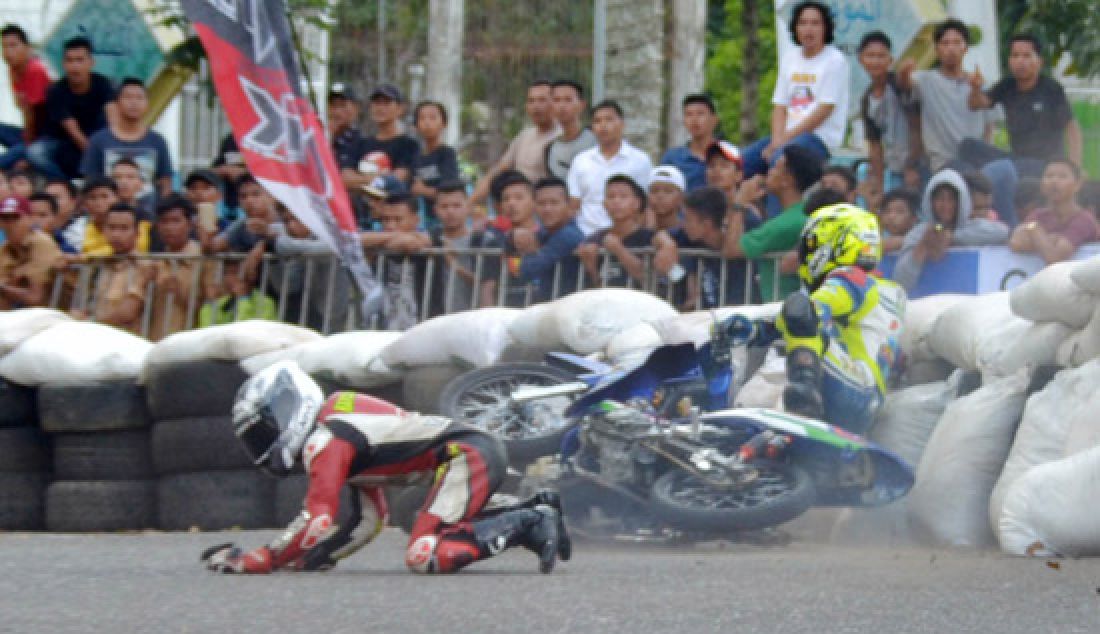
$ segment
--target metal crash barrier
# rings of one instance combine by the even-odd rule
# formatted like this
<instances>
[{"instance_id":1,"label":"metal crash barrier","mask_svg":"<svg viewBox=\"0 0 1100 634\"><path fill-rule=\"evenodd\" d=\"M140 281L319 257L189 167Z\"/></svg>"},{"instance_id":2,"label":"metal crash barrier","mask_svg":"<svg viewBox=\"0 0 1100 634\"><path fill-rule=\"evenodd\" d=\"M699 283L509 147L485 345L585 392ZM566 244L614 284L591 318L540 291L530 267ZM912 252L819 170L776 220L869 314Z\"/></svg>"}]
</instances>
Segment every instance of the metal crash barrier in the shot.
<instances>
[{"instance_id":1,"label":"metal crash barrier","mask_svg":"<svg viewBox=\"0 0 1100 634\"><path fill-rule=\"evenodd\" d=\"M141 299L141 314L126 329L155 341L181 330L251 318L270 319L309 327L325 334L361 329L393 329L392 316L401 304L414 322L471 308L502 306L521 308L582 290L603 287L622 287L652 293L685 310L755 303L759 286L770 285L773 297L779 297L779 266L769 280L758 279L758 262L726 259L706 249L679 251L680 275L669 276L656 270L653 248L630 250L643 263L640 279L627 274L608 252L601 250L598 260L599 277L595 279L575 257L564 258L539 279L549 282L547 289L519 278L519 257L494 249L453 249L433 248L411 253L379 253L369 260L386 296L384 314L364 315L353 283L334 255L264 255L261 259L242 254L199 256L152 254L120 258L96 258L56 271L49 294L49 307L96 318L104 304L132 297ZM744 267L746 279L756 282L732 284L745 292L729 297L731 263ZM710 302L700 301L705 285L711 285ZM401 323L396 328L407 328L412 323Z\"/></svg>"}]
</instances>

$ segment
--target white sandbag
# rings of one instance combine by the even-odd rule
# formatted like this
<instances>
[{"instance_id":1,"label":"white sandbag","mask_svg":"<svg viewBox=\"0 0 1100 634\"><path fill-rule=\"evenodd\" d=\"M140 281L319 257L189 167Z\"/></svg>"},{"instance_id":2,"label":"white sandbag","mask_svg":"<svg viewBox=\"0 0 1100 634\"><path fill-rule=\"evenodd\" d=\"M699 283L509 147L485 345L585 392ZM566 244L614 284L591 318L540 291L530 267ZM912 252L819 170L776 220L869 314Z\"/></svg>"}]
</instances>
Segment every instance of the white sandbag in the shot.
<instances>
[{"instance_id":1,"label":"white sandbag","mask_svg":"<svg viewBox=\"0 0 1100 634\"><path fill-rule=\"evenodd\" d=\"M315 331L283 323L263 320L248 320L175 333L156 343L146 359L148 365L167 365L189 361L210 360L239 361L262 354L322 339Z\"/></svg>"},{"instance_id":2,"label":"white sandbag","mask_svg":"<svg viewBox=\"0 0 1100 634\"><path fill-rule=\"evenodd\" d=\"M1023 411L1029 376L1025 370L1012 376L1001 378L949 403L928 442L916 472L916 483L907 497L911 523L915 533L925 541L937 545L975 547L989 546L995 543L988 512L990 496L1009 452Z\"/></svg>"},{"instance_id":3,"label":"white sandbag","mask_svg":"<svg viewBox=\"0 0 1100 634\"><path fill-rule=\"evenodd\" d=\"M944 311L960 302L973 297L969 295L953 294L940 294L907 301L900 343L901 348L910 363L933 360L937 358L928 340L935 322Z\"/></svg>"},{"instance_id":4,"label":"white sandbag","mask_svg":"<svg viewBox=\"0 0 1100 634\"><path fill-rule=\"evenodd\" d=\"M871 440L893 451L914 468L918 465L926 444L949 402L956 395L960 372L956 371L949 380L909 387L886 395L885 400L868 435Z\"/></svg>"},{"instance_id":5,"label":"white sandbag","mask_svg":"<svg viewBox=\"0 0 1100 634\"><path fill-rule=\"evenodd\" d=\"M936 321L926 340L935 356L947 360L956 367L971 370L980 370L983 347L1007 345L1004 334L1027 326L1028 322L1012 313L1007 292L999 292L967 298L944 310Z\"/></svg>"},{"instance_id":6,"label":"white sandbag","mask_svg":"<svg viewBox=\"0 0 1100 634\"><path fill-rule=\"evenodd\" d=\"M512 341L508 333L510 325L524 311L510 308L483 308L436 317L421 323L404 332L402 336L382 350L381 358L388 367L398 370L428 365L458 364L476 367L485 367L496 363L505 347Z\"/></svg>"},{"instance_id":7,"label":"white sandbag","mask_svg":"<svg viewBox=\"0 0 1100 634\"><path fill-rule=\"evenodd\" d=\"M670 304L651 294L629 289L592 289L574 293L549 303L527 308L513 323L509 333L517 343L537 349L567 351L585 355L604 350L612 337L638 323L649 323L678 314Z\"/></svg>"},{"instance_id":8,"label":"white sandbag","mask_svg":"<svg viewBox=\"0 0 1100 634\"><path fill-rule=\"evenodd\" d=\"M241 362L242 368L250 374L254 374L278 361L293 360L306 372L314 376L330 380L351 388L369 388L394 382L401 376L401 372L389 368L381 358L382 350L402 336L403 332L389 331L355 331L331 335L320 340L250 357Z\"/></svg>"},{"instance_id":9,"label":"white sandbag","mask_svg":"<svg viewBox=\"0 0 1100 634\"><path fill-rule=\"evenodd\" d=\"M610 363L627 365L644 359L656 348L663 344L660 335L653 326L647 323L638 323L617 334L611 338L604 352L605 356Z\"/></svg>"},{"instance_id":10,"label":"white sandbag","mask_svg":"<svg viewBox=\"0 0 1100 634\"><path fill-rule=\"evenodd\" d=\"M1011 319L982 337L978 349L978 367L987 381L994 378L1008 376L1022 369L1032 369L1040 365L1052 364L1056 363L1059 347L1074 333L1069 327L1059 322L1035 323L1020 319Z\"/></svg>"},{"instance_id":11,"label":"white sandbag","mask_svg":"<svg viewBox=\"0 0 1100 634\"><path fill-rule=\"evenodd\" d=\"M1068 367L1076 367L1100 357L1100 306L1097 306L1093 316L1083 329L1075 333L1070 334L1060 345L1055 356L1056 362L1060 365Z\"/></svg>"},{"instance_id":12,"label":"white sandbag","mask_svg":"<svg viewBox=\"0 0 1100 634\"><path fill-rule=\"evenodd\" d=\"M1076 261L1070 273L1070 278L1079 288L1095 295L1100 295L1100 255L1081 261Z\"/></svg>"},{"instance_id":13,"label":"white sandbag","mask_svg":"<svg viewBox=\"0 0 1100 634\"><path fill-rule=\"evenodd\" d=\"M1100 513L1095 512L1097 501L1100 497L1100 446L1066 458L1034 467L1013 483L1006 495L998 529L1002 551L1014 555L1047 556L1059 555L1077 557L1100 555Z\"/></svg>"},{"instance_id":14,"label":"white sandbag","mask_svg":"<svg viewBox=\"0 0 1100 634\"><path fill-rule=\"evenodd\" d=\"M1005 496L1012 485L1028 471L1038 465L1058 460L1064 457L1066 441L1072 428L1077 424L1085 424L1096 419L1096 412L1100 410L1100 361L1092 361L1078 368L1061 371L1054 376L1044 389L1032 395L1028 400L1010 452L991 496L989 511L991 523L995 531L1000 524Z\"/></svg>"},{"instance_id":15,"label":"white sandbag","mask_svg":"<svg viewBox=\"0 0 1100 634\"><path fill-rule=\"evenodd\" d=\"M10 311L0 311L0 356L6 355L22 342L38 333L59 323L72 322L69 316L56 310L45 308L27 308Z\"/></svg>"},{"instance_id":16,"label":"white sandbag","mask_svg":"<svg viewBox=\"0 0 1100 634\"><path fill-rule=\"evenodd\" d=\"M1083 327L1090 319L1097 304L1097 299L1074 282L1070 275L1078 263L1069 261L1050 264L1009 292L1012 312L1020 317L1036 322L1059 322L1075 329Z\"/></svg>"},{"instance_id":17,"label":"white sandbag","mask_svg":"<svg viewBox=\"0 0 1100 634\"><path fill-rule=\"evenodd\" d=\"M700 346L709 340L712 326L736 314L742 315L750 319L775 320L782 306L781 301L767 304L725 307L713 310L702 310L677 315L653 322L655 328L661 336L663 342L667 344L677 344L690 342Z\"/></svg>"},{"instance_id":18,"label":"white sandbag","mask_svg":"<svg viewBox=\"0 0 1100 634\"><path fill-rule=\"evenodd\" d=\"M106 325L77 321L55 323L52 327L28 338L0 361L0 376L12 382L27 386L54 385L78 385L102 381L137 378L152 347L151 343L144 339Z\"/></svg>"}]
</instances>

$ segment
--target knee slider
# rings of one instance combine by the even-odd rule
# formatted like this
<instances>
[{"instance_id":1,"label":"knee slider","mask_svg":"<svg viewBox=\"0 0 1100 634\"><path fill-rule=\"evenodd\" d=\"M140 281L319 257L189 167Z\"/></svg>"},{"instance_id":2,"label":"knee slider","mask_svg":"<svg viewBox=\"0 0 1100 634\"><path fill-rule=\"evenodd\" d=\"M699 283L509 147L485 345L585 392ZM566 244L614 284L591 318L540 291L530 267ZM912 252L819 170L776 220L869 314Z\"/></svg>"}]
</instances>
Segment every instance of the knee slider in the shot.
<instances>
[{"instance_id":1,"label":"knee slider","mask_svg":"<svg viewBox=\"0 0 1100 634\"><path fill-rule=\"evenodd\" d=\"M435 552L439 542L439 537L435 535L426 535L420 537L415 540L408 546L406 554L406 564L410 571L425 574L435 572Z\"/></svg>"},{"instance_id":2,"label":"knee slider","mask_svg":"<svg viewBox=\"0 0 1100 634\"><path fill-rule=\"evenodd\" d=\"M794 293L784 301L781 310L781 314L787 329L788 334L794 337L811 337L817 335L820 321L812 300L803 293Z\"/></svg>"}]
</instances>

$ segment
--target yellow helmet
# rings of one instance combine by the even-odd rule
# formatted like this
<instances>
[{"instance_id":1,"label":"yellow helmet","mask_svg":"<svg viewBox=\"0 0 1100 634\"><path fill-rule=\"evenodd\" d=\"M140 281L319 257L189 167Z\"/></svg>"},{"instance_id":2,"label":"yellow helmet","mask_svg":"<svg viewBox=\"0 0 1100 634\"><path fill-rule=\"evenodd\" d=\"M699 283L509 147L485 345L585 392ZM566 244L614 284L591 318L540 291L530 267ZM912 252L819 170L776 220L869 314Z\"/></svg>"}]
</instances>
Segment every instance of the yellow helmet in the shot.
<instances>
[{"instance_id":1,"label":"yellow helmet","mask_svg":"<svg viewBox=\"0 0 1100 634\"><path fill-rule=\"evenodd\" d=\"M855 205L842 203L824 207L814 212L807 221L802 231L799 246L799 278L812 289L816 288L832 270L842 266L858 266L869 271L876 267L882 255L881 238L877 217Z\"/></svg>"}]
</instances>

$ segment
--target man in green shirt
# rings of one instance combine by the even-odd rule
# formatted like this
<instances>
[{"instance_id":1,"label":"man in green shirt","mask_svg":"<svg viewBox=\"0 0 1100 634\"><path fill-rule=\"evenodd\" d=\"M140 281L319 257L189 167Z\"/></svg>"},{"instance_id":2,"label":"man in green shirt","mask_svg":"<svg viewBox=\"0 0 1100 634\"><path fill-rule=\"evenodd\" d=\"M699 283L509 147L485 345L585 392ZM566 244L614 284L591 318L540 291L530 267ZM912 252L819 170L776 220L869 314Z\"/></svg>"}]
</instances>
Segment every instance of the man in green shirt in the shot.
<instances>
[{"instance_id":1,"label":"man in green shirt","mask_svg":"<svg viewBox=\"0 0 1100 634\"><path fill-rule=\"evenodd\" d=\"M803 194L821 178L823 169L821 161L813 152L799 146L790 145L784 148L781 157L768 171L764 185L768 193L776 196L782 206L782 212L759 227L744 233L739 240L727 250L726 257L741 257L753 259L759 273L759 283L763 302L779 301L799 289L799 280L796 274L779 274L777 270L778 259L774 257L762 257L766 254L779 255L797 247L798 242L805 220ZM776 293L776 279L778 274L778 295Z\"/></svg>"},{"instance_id":2,"label":"man in green shirt","mask_svg":"<svg viewBox=\"0 0 1100 634\"><path fill-rule=\"evenodd\" d=\"M254 319L274 321L278 319L277 307L274 301L251 283L249 279L248 267L235 260L227 260L224 265L222 276L222 285L220 296L206 303L201 307L197 323L199 328ZM262 250L257 251L262 254Z\"/></svg>"}]
</instances>

